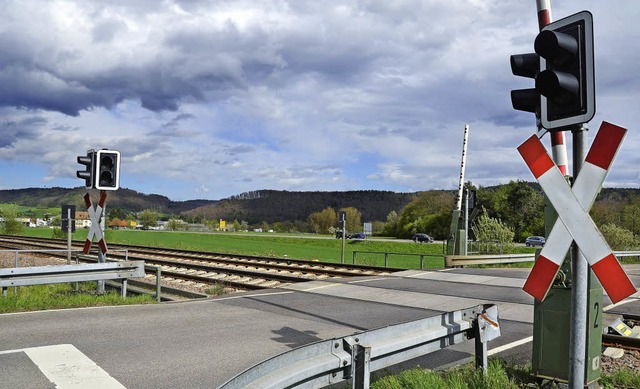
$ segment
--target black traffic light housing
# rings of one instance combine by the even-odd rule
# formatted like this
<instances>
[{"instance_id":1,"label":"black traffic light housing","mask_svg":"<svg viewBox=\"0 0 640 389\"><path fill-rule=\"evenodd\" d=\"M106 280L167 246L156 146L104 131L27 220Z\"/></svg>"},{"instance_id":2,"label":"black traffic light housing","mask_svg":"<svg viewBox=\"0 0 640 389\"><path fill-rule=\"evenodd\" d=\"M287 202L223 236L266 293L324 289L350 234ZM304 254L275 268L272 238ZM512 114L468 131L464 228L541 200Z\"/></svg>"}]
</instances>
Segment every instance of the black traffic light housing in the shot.
<instances>
[{"instance_id":1,"label":"black traffic light housing","mask_svg":"<svg viewBox=\"0 0 640 389\"><path fill-rule=\"evenodd\" d=\"M94 178L95 188L101 190L116 190L119 188L120 174L120 151L103 149L96 152L95 163L96 168Z\"/></svg>"},{"instance_id":2,"label":"black traffic light housing","mask_svg":"<svg viewBox=\"0 0 640 389\"><path fill-rule=\"evenodd\" d=\"M95 155L94 150L88 150L86 156L78 156L77 159L78 163L85 166L85 170L80 170L75 173L77 177L85 180L85 188L90 190L93 186L94 161Z\"/></svg>"},{"instance_id":3,"label":"black traffic light housing","mask_svg":"<svg viewBox=\"0 0 640 389\"><path fill-rule=\"evenodd\" d=\"M96 151L92 149L87 151L87 156L77 156L77 162L85 166L85 170L80 170L76 172L77 177L85 180L85 185L86 189L113 190L119 189L120 181L120 151L104 149Z\"/></svg>"},{"instance_id":4,"label":"black traffic light housing","mask_svg":"<svg viewBox=\"0 0 640 389\"><path fill-rule=\"evenodd\" d=\"M538 55L533 53L513 55L510 58L512 73L515 75L530 78L535 78L539 72L540 66L540 59ZM540 101L540 94L535 88L531 88L527 89L513 90L512 89L511 94L512 105L514 109L529 112L536 113L537 117L539 115Z\"/></svg>"},{"instance_id":5,"label":"black traffic light housing","mask_svg":"<svg viewBox=\"0 0 640 389\"><path fill-rule=\"evenodd\" d=\"M513 109L535 113L543 128L552 131L567 130L572 126L588 122L595 114L595 88L593 30L593 22L591 12L583 11L545 26L535 39L534 47L535 53L512 55L510 59L512 72L515 75L535 79L535 88L515 90L510 91Z\"/></svg>"},{"instance_id":6,"label":"black traffic light housing","mask_svg":"<svg viewBox=\"0 0 640 389\"><path fill-rule=\"evenodd\" d=\"M549 130L561 130L590 121L595 114L595 84L593 30L593 23L592 14L587 11L583 11L545 26L536 38L534 46L536 52L540 57L540 72L536 77L535 88L541 95L541 107L540 118L542 126Z\"/></svg>"}]
</instances>

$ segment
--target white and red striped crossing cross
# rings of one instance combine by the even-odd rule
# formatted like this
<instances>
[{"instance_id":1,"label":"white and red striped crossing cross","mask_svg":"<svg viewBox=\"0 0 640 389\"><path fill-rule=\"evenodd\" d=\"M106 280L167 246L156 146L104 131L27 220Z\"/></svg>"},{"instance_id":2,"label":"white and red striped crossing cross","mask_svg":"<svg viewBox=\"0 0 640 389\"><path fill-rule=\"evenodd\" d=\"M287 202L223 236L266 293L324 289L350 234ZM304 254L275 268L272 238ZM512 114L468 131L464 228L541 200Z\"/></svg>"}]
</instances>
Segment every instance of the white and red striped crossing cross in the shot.
<instances>
[{"instance_id":1,"label":"white and red striped crossing cross","mask_svg":"<svg viewBox=\"0 0 640 389\"><path fill-rule=\"evenodd\" d=\"M88 193L84 195L85 204L87 208L91 222L91 224L83 249L83 254L88 254L94 237L95 236L98 241L99 248L103 254L106 254L107 250L106 242L104 240L103 233L100 227L100 219L106 199L106 192L102 190L99 202L95 209L92 205L90 197Z\"/></svg>"},{"instance_id":2,"label":"white and red striped crossing cross","mask_svg":"<svg viewBox=\"0 0 640 389\"><path fill-rule=\"evenodd\" d=\"M573 240L586 259L613 303L617 302L635 293L636 289L620 265L588 213L606 176L621 143L626 133L626 129L603 121L572 188L568 184L563 175L549 156L539 139L534 135L517 148L554 207L558 215L558 219L555 223L541 252L523 288L528 293L541 301L545 298Z\"/></svg>"}]
</instances>

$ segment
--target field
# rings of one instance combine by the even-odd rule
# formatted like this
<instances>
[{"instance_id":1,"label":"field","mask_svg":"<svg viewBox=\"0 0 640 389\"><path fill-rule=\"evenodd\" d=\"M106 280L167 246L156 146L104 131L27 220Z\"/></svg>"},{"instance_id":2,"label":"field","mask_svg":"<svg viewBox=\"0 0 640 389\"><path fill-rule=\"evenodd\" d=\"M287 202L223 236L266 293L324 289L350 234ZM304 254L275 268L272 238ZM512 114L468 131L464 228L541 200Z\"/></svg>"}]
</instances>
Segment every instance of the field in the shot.
<instances>
[{"instance_id":1,"label":"field","mask_svg":"<svg viewBox=\"0 0 640 389\"><path fill-rule=\"evenodd\" d=\"M0 214L9 211L15 213L19 217L39 218L44 219L46 216L53 217L61 214L61 210L60 207L54 208L42 208L25 206L5 203L0 203Z\"/></svg>"},{"instance_id":2,"label":"field","mask_svg":"<svg viewBox=\"0 0 640 389\"><path fill-rule=\"evenodd\" d=\"M341 262L341 249L342 241L326 235L304 234L238 233L215 233L115 230L110 230L105 232L107 244L112 243L160 247L166 247L190 250L296 259L314 260L326 262ZM422 255L423 268L443 268L445 245L441 242L424 244L392 239L375 239L347 240L345 244L344 263L353 263L355 257L356 264L384 266L386 256L387 267L420 269ZM25 236L52 237L52 230L47 228L31 228L24 231ZM78 229L72 239L82 241L86 238L87 230ZM534 249L517 248L518 252L533 252Z\"/></svg>"}]
</instances>

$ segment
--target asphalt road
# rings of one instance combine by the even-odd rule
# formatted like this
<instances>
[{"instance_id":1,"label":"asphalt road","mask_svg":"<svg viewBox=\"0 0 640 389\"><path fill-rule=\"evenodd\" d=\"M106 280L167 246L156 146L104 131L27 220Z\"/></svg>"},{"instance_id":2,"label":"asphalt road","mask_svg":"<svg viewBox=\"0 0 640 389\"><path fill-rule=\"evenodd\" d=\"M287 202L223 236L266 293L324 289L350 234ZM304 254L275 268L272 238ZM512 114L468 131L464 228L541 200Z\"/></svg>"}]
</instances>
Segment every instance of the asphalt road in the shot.
<instances>
[{"instance_id":1,"label":"asphalt road","mask_svg":"<svg viewBox=\"0 0 640 389\"><path fill-rule=\"evenodd\" d=\"M340 337L364 330L431 316L484 303L498 304L502 336L489 343L490 353L499 351L499 355L519 361L529 360L531 353L533 299L521 290L529 269L451 269L439 271L407 271L388 276L320 281L292 285L283 289L275 289L196 301L150 305L61 310L0 315L0 386L15 388L80 388L209 388L218 386L247 368L277 354L315 341ZM473 340L429 355L411 362L429 368L437 368L468 359L473 355ZM606 307L610 311L631 309L640 315L640 301L637 295L616 307ZM635 284L640 286L640 268L636 267L630 274Z\"/></svg>"}]
</instances>

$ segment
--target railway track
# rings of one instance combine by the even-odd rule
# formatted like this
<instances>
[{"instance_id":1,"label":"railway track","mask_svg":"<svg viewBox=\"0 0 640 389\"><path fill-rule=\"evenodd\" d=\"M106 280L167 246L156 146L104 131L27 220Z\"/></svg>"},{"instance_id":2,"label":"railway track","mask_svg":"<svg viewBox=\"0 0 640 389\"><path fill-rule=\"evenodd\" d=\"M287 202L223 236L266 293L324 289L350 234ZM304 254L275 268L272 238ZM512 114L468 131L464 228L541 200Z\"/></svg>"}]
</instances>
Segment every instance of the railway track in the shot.
<instances>
[{"instance_id":1,"label":"railway track","mask_svg":"<svg viewBox=\"0 0 640 389\"><path fill-rule=\"evenodd\" d=\"M177 288L195 289L205 291L215 284L222 285L229 290L251 290L278 287L285 284L315 280L358 276L387 274L400 269L394 269L355 265L347 265L323 262L238 255L130 245L109 244L108 260L144 260L146 264L160 267L162 274L162 284ZM58 258L66 260L68 252L60 251L68 249L66 241L55 239L0 235L0 249L11 250L38 250L38 255ZM72 241L72 250L81 250L84 242ZM155 280L155 272L149 268L147 278ZM91 261L92 257L80 256L84 260Z\"/></svg>"},{"instance_id":2,"label":"railway track","mask_svg":"<svg viewBox=\"0 0 640 389\"><path fill-rule=\"evenodd\" d=\"M631 336L625 336L613 334L603 334L602 340L603 346L619 348L627 350L636 350L640 351L640 338L636 338ZM628 326L632 328L636 326L640 326L640 315L622 314L622 319Z\"/></svg>"}]
</instances>

